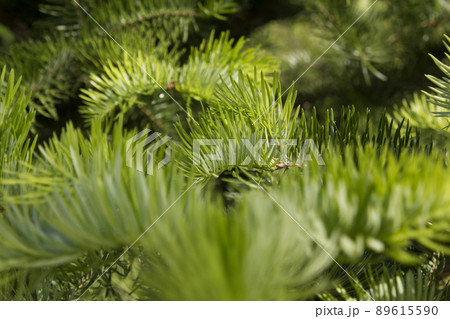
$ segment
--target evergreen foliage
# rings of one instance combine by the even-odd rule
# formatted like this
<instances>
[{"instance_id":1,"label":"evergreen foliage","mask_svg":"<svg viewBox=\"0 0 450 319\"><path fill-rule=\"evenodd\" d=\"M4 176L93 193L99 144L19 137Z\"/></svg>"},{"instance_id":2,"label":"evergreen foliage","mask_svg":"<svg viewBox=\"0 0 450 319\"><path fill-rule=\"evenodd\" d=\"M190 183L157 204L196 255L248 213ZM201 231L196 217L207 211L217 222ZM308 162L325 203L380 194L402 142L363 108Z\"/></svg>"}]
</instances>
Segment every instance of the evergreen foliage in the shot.
<instances>
[{"instance_id":1,"label":"evergreen foliage","mask_svg":"<svg viewBox=\"0 0 450 319\"><path fill-rule=\"evenodd\" d=\"M12 44L0 58L0 300L444 300L448 298L448 270L444 270L450 249L449 83L450 70L447 62L433 59L445 76L428 76L435 87L428 93L416 93L389 112L379 114L353 106L343 107L340 111L320 105L311 109L300 107L296 88L318 93L317 86L330 86L329 78L318 79L315 69L304 85L290 86L279 72L276 49L266 47L273 55L257 47L244 38L236 40L229 33L205 29L204 21L224 20L239 9L236 3L227 0L177 1L144 0L80 1L49 0L39 6L47 17L40 22L48 36ZM330 63L333 80L343 82L350 78L364 87L389 78L408 65L405 48L422 51L428 48L412 40L420 31L434 38L441 30L432 26L445 23L446 2L408 0L408 5L382 3L373 8L374 13L357 28L348 31L331 56L320 61L319 70ZM346 1L345 7L334 1L304 1L297 1L305 6L306 22L294 22L294 33L304 31L308 23L318 22L320 34L306 34L302 56L321 51L371 4L366 1ZM160 160L172 150L171 162L149 176L129 166L130 151L137 162L145 163L148 155L129 145L132 139L141 144L149 137L137 134L144 128L169 136L173 139L153 155ZM64 128L38 144L38 135L46 121L56 121ZM313 140L326 166L321 166L311 151L311 161L305 159L305 142ZM77 104L83 121L65 121L60 118ZM195 154L198 139L210 141ZM283 152L280 142L296 140ZM392 46L382 45L390 31ZM384 20L379 29L373 22L374 18ZM224 159L220 162L207 155L215 154ZM249 155L249 145L258 145ZM279 22L267 28L280 28Z\"/></svg>"},{"instance_id":2,"label":"evergreen foliage","mask_svg":"<svg viewBox=\"0 0 450 319\"><path fill-rule=\"evenodd\" d=\"M441 46L442 34L448 31L450 7L448 1L438 0L422 1L418 0L394 1L347 0L335 1L295 0L293 2L306 8L296 15L288 18L273 21L255 30L252 36L254 43L260 43L281 61L281 70L284 77L284 85L288 85L302 75L295 87L299 92L301 104L323 105L329 107L339 107L343 105L354 104L362 107L375 106L387 107L386 101L394 101L399 104L406 93L410 93L416 87L423 88L426 83L423 73L435 73L426 54L430 52L439 57L443 57ZM349 28L357 18L356 27ZM320 56L328 48L327 54ZM330 47L338 37L336 44Z\"/></svg>"},{"instance_id":3,"label":"evergreen foliage","mask_svg":"<svg viewBox=\"0 0 450 319\"><path fill-rule=\"evenodd\" d=\"M427 94L435 105L442 107L446 109L450 109L450 66L440 61L432 55L433 59L440 70L444 73L445 77L441 80L431 75L426 76L438 87L430 88L434 92ZM446 36L446 41L445 45L447 49L446 57L450 59L450 55L448 53L450 53L450 38ZM436 115L450 117L450 112L435 112Z\"/></svg>"},{"instance_id":4,"label":"evergreen foliage","mask_svg":"<svg viewBox=\"0 0 450 319\"><path fill-rule=\"evenodd\" d=\"M438 288L438 281L436 281L436 275L439 271L439 268L433 269L418 269L416 274L411 270L404 271L400 269L396 270L390 270L385 267L380 271L376 272L370 268L365 272L364 280L371 295L380 301L406 301L413 300L434 301L445 300L448 296L449 290L448 285L442 288ZM343 300L361 300L370 301L365 291L361 289L363 282L358 284L352 283L352 287L358 298L353 298L347 289L341 286L336 288L336 295L329 293L324 294L320 297L324 300L334 301ZM437 263L432 265L439 266Z\"/></svg>"}]
</instances>

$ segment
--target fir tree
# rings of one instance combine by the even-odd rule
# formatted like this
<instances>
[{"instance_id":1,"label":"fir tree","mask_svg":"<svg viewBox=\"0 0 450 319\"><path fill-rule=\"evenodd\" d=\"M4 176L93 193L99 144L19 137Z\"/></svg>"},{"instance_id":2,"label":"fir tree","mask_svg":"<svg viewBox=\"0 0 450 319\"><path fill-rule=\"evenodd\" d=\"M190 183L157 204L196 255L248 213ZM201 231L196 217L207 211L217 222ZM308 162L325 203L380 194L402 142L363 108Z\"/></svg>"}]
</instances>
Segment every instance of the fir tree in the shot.
<instances>
[{"instance_id":1,"label":"fir tree","mask_svg":"<svg viewBox=\"0 0 450 319\"><path fill-rule=\"evenodd\" d=\"M219 30L221 23L247 7L228 0L176 1L149 0L79 1L51 0L40 3L41 17L35 28L46 35L9 44L1 56L0 95L0 300L445 300L449 295L445 265L450 249L449 115L450 103L449 67L441 52L426 57L429 45L412 40L427 35L435 47L441 41L449 6L443 1L408 1L409 6L380 2L358 28L349 29L348 33L303 81L291 86L283 72L293 55L284 56L279 66L280 46L268 37L263 49L252 45L266 30L285 28L285 21L269 24L256 31L250 41ZM407 77L409 51L424 55L431 70L436 64L443 75L430 75L431 88L422 93L418 85L413 99L407 96L392 112L374 115L370 111L351 106L338 110L327 107L325 98L317 109L300 107L298 94L322 95L321 85L333 91L352 84L376 94L378 82ZM314 23L318 32L305 34L299 43L304 45L296 57L312 62L311 54L325 50L371 3L360 0L338 5L336 1L298 1L304 20L291 16L294 34L303 34ZM142 151L131 142L144 143L148 130L162 134L156 140L164 145L152 154L159 162L171 153L171 162L150 174L136 170L135 160L147 171L148 147ZM305 154L306 141L313 141L317 152ZM329 65L329 77L320 77L320 70ZM211 141L198 151L197 140ZM283 152L279 143L295 141ZM319 153L326 167L313 159ZM345 99L355 95L347 88ZM449 50L448 37L444 38L445 48ZM342 82L332 88L332 80ZM382 19L378 28L373 20ZM361 103L361 94L353 102Z\"/></svg>"}]
</instances>

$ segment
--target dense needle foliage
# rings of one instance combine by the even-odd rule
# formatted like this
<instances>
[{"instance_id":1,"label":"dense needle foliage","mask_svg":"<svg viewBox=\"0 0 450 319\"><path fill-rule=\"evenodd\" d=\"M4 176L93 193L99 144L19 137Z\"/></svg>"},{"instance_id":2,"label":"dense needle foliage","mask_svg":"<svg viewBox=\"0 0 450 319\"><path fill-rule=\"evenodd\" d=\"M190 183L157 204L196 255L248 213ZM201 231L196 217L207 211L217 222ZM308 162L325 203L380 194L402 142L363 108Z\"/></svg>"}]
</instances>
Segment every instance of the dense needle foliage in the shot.
<instances>
[{"instance_id":1,"label":"dense needle foliage","mask_svg":"<svg viewBox=\"0 0 450 319\"><path fill-rule=\"evenodd\" d=\"M37 2L37 20L27 36L0 26L0 300L445 300L449 299L450 209L450 40L444 33L450 11L447 1L335 1L296 0L280 6L300 13L256 27L245 38L228 26L247 17L250 1L211 0L199 1L127 0L101 1L50 0ZM161 133L155 142L163 145L152 154L155 164L150 173L147 153L130 143L142 143L149 135L137 134L145 129ZM420 73L420 78L411 91L398 84ZM163 168L156 165L169 155L171 159ZM287 141L295 141L283 152L281 145ZM208 141L197 154L199 140ZM136 168L136 163L143 164L143 173Z\"/></svg>"}]
</instances>

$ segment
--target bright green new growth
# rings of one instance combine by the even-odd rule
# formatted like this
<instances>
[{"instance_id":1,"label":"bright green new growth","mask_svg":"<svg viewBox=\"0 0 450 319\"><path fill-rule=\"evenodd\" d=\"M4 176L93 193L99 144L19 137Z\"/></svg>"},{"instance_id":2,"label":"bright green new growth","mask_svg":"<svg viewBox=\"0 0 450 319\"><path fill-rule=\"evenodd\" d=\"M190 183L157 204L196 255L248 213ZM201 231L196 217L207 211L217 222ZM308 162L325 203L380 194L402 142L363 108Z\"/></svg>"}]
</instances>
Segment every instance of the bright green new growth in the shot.
<instances>
[{"instance_id":1,"label":"bright green new growth","mask_svg":"<svg viewBox=\"0 0 450 319\"><path fill-rule=\"evenodd\" d=\"M187 63L179 65L179 57L173 54L161 61L161 57L140 51L131 51L132 58L125 52L121 63L115 64L108 59L101 75L91 74L91 83L92 89L82 91L86 106L82 109L82 113L87 115L91 118L102 118L113 113L116 108L120 108L121 112L125 112L136 104L146 104L138 99L148 95L150 96L157 91L170 91L170 85L187 98L191 98L201 101L206 101L211 97L216 86L223 78L236 77L239 69L247 75L253 74L253 67L257 66L262 72L267 73L273 71L276 65L274 61L255 49L243 49L245 41L241 39L235 43L227 33L222 33L219 39L214 39L214 31L210 37L209 41L204 41L199 48L192 48ZM147 111L153 113L152 108Z\"/></svg>"},{"instance_id":2,"label":"bright green new growth","mask_svg":"<svg viewBox=\"0 0 450 319\"><path fill-rule=\"evenodd\" d=\"M50 83L27 96L12 72L3 67L0 79L1 184L0 205L0 299L29 300L300 300L324 299L329 300L444 300L449 291L436 273L444 268L445 255L450 253L450 177L449 155L445 147L449 137L442 118L431 117L439 108L419 96L396 111L392 120L385 114L375 120L368 111L364 116L352 106L335 113L331 108L321 117L314 111L310 114L297 106L295 89L290 89L284 96L274 59L258 50L246 47L243 39L235 41L226 33L211 36L187 52L180 48L199 18L222 18L236 7L229 1L175 1L172 6L163 1L113 1L110 7L102 1L92 1L92 15L109 28L118 29L117 37L130 55L117 48L114 42L101 34L85 35L93 22L84 17L79 21L72 9L81 10L63 1L55 0L43 9L52 11L64 32L78 34L68 41L72 58L79 62L87 87L82 89L71 81L59 81L61 86L68 84L82 99L81 111L89 128L77 128L71 123L35 150L36 137L31 134L35 110L50 116L56 100L65 97L52 93L44 99L38 98L55 87ZM127 166L127 142L144 127L173 133L173 160L151 177ZM312 139L323 157L325 168L310 160L294 166L306 139ZM27 78L22 87L29 90L37 76L52 64L53 58L43 57L42 67L30 75L19 67ZM279 147L270 144L273 139L293 139L297 141L281 159ZM194 156L195 139L221 139L202 149L201 157ZM248 158L248 143L255 146L261 139L260 164ZM435 90L439 102L446 93L445 80L431 79L443 90ZM224 162L212 161L205 154L222 154ZM129 27L138 37L126 36ZM58 55L66 50L51 51Z\"/></svg>"},{"instance_id":3,"label":"bright green new growth","mask_svg":"<svg viewBox=\"0 0 450 319\"><path fill-rule=\"evenodd\" d=\"M444 78L440 79L430 75L426 76L438 87L431 87L432 93L425 93L431 100L434 104L445 109L450 109L450 65L448 65L431 56L440 70L444 73ZM450 60L450 39L447 35L446 38L445 46L447 50L446 57ZM436 115L450 117L450 112L435 112Z\"/></svg>"},{"instance_id":4,"label":"bright green new growth","mask_svg":"<svg viewBox=\"0 0 450 319\"><path fill-rule=\"evenodd\" d=\"M21 162L30 162L32 153L35 147L36 139L32 140L28 138L28 134L35 115L35 111L27 112L26 108L30 100L30 96L25 93L21 86L21 79L16 81L14 72L9 72L5 67L1 70L0 77L0 146L0 177L3 177L3 169L17 169Z\"/></svg>"}]
</instances>

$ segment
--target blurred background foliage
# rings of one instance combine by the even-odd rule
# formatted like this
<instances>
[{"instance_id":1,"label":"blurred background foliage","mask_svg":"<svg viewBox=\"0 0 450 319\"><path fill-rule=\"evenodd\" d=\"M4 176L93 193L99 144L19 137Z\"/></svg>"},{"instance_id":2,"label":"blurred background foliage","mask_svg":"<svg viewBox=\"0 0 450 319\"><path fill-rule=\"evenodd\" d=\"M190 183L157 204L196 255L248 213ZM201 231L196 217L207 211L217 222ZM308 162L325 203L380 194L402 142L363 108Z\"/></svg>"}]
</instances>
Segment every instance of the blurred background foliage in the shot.
<instances>
[{"instance_id":1,"label":"blurred background foliage","mask_svg":"<svg viewBox=\"0 0 450 319\"><path fill-rule=\"evenodd\" d=\"M437 68L431 63L427 54L431 52L438 60L443 58L442 35L450 29L450 3L445 0L417 0L395 1L380 0L324 55L309 69L311 64L374 2L369 0L340 0L336 1L292 0L271 1L267 0L240 0L237 12L226 20L208 20L206 28L200 21L200 33L190 37L185 47L198 44L199 39L208 36L210 30L230 30L230 38L248 37L250 46L259 45L274 56L280 65L282 86L287 88L291 83L301 77L295 84L298 93L298 101L305 109L335 107L354 104L360 107L371 107L390 108L415 91L425 89L428 84L424 74L439 74ZM54 32L55 24L60 33L76 31L70 17L61 18L66 12L53 10L52 4L63 1L58 0L46 1L21 0L11 1L1 0L0 5L0 50L6 52L9 46L20 41L42 39L42 33ZM78 14L75 6L71 6L72 15ZM62 113L73 115L66 107ZM93 7L96 1L91 1Z\"/></svg>"}]
</instances>

